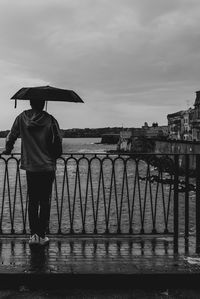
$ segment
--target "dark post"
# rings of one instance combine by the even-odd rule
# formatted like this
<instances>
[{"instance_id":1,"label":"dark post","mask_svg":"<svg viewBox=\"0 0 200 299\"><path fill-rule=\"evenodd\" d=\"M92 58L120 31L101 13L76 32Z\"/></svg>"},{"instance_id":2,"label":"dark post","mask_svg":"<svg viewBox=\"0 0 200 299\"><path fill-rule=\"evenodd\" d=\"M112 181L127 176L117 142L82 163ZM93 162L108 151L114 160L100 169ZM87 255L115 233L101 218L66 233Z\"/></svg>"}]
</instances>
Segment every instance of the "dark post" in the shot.
<instances>
[{"instance_id":1,"label":"dark post","mask_svg":"<svg viewBox=\"0 0 200 299\"><path fill-rule=\"evenodd\" d=\"M196 156L196 253L200 253L200 156L198 153Z\"/></svg>"},{"instance_id":2,"label":"dark post","mask_svg":"<svg viewBox=\"0 0 200 299\"><path fill-rule=\"evenodd\" d=\"M179 224L178 221L178 184L179 162L179 155L175 155L175 161L174 178L174 253L178 253L178 229L179 231L178 224Z\"/></svg>"},{"instance_id":3,"label":"dark post","mask_svg":"<svg viewBox=\"0 0 200 299\"><path fill-rule=\"evenodd\" d=\"M188 252L188 246L189 228L189 156L187 153L185 156L185 251Z\"/></svg>"}]
</instances>

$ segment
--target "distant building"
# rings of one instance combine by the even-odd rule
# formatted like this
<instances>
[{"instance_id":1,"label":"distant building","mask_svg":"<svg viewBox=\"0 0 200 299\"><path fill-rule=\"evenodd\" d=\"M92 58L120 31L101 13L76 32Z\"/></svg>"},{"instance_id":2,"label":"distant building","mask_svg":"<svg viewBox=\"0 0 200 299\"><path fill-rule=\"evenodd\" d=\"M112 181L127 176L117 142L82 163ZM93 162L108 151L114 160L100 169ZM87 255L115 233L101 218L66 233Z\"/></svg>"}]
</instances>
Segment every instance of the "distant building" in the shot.
<instances>
[{"instance_id":1,"label":"distant building","mask_svg":"<svg viewBox=\"0 0 200 299\"><path fill-rule=\"evenodd\" d=\"M194 109L190 108L187 110L181 111L167 115L169 132L169 139L174 140L186 140L191 141L193 140L192 127L192 122L194 111Z\"/></svg>"},{"instance_id":2,"label":"distant building","mask_svg":"<svg viewBox=\"0 0 200 299\"><path fill-rule=\"evenodd\" d=\"M164 126L159 126L157 122L154 122L150 127L146 121L141 128L132 128L128 130L124 130L120 132L120 138L118 144L118 149L120 150L133 151L131 152L137 151L140 146L142 149L149 150L149 145L155 140L171 140L196 141L200 141L200 91L196 91L196 97L195 99L194 108L191 108L172 113L167 115L168 125ZM145 149L144 145L147 147Z\"/></svg>"},{"instance_id":3,"label":"distant building","mask_svg":"<svg viewBox=\"0 0 200 299\"><path fill-rule=\"evenodd\" d=\"M193 115L192 122L192 137L194 141L200 141L200 91L196 91L196 99L195 99Z\"/></svg>"},{"instance_id":4,"label":"distant building","mask_svg":"<svg viewBox=\"0 0 200 299\"><path fill-rule=\"evenodd\" d=\"M134 138L144 137L146 132L144 128L143 127L141 128L132 128L131 131L132 134L131 137Z\"/></svg>"},{"instance_id":5,"label":"distant building","mask_svg":"<svg viewBox=\"0 0 200 299\"><path fill-rule=\"evenodd\" d=\"M183 115L183 140L193 141L191 140L193 140L192 127L192 122L194 111L194 109L190 108L184 112Z\"/></svg>"},{"instance_id":6,"label":"distant building","mask_svg":"<svg viewBox=\"0 0 200 299\"><path fill-rule=\"evenodd\" d=\"M152 138L167 137L168 135L168 128L167 124L166 126L159 126L157 122L152 123L152 126L149 127L147 121L146 123L145 121L144 126L142 126L142 128L145 132L144 136L148 138Z\"/></svg>"},{"instance_id":7,"label":"distant building","mask_svg":"<svg viewBox=\"0 0 200 299\"><path fill-rule=\"evenodd\" d=\"M167 115L168 123L169 135L169 139L175 140L179 140L183 139L184 129L183 125L184 121L183 118L185 111L180 111L170 114Z\"/></svg>"},{"instance_id":8,"label":"distant building","mask_svg":"<svg viewBox=\"0 0 200 299\"><path fill-rule=\"evenodd\" d=\"M143 124L145 125L140 128L133 128L126 130L122 130L120 133L120 138L119 140L117 149L120 151L135 151L135 148L139 146L140 144L144 145L144 139L152 139L167 138L168 134L168 126L159 126L158 123L153 123L152 126L148 126L148 125L147 121Z\"/></svg>"},{"instance_id":9,"label":"distant building","mask_svg":"<svg viewBox=\"0 0 200 299\"><path fill-rule=\"evenodd\" d=\"M167 115L168 123L169 135L169 139L174 140L198 141L200 141L200 91L196 91L196 97L194 105L194 108L188 108L190 109L180 111L170 114Z\"/></svg>"},{"instance_id":10,"label":"distant building","mask_svg":"<svg viewBox=\"0 0 200 299\"><path fill-rule=\"evenodd\" d=\"M169 135L169 130L168 125L162 125L164 126L159 126L160 130L162 130L163 134L163 136L168 137Z\"/></svg>"}]
</instances>

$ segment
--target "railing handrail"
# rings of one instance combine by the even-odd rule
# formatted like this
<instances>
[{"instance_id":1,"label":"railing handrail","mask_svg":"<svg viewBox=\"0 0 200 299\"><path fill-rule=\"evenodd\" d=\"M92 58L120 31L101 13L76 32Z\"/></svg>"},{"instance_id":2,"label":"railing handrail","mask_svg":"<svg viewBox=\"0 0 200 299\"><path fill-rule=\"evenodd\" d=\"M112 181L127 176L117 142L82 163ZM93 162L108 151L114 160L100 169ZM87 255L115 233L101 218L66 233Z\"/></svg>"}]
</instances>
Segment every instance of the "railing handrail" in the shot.
<instances>
[{"instance_id":1,"label":"railing handrail","mask_svg":"<svg viewBox=\"0 0 200 299\"><path fill-rule=\"evenodd\" d=\"M159 153L151 152L153 153L142 152L134 153L124 152L114 151L108 152L110 151L104 152L97 152L93 151L95 152L66 152L62 153L61 157L65 155L107 155L114 156L112 155L127 156L138 156L142 155L147 156L184 156L195 156L200 154L194 153ZM1 153L0 152L0 157L3 156L10 156L21 155L21 153L19 152L14 152L8 155L5 155Z\"/></svg>"}]
</instances>

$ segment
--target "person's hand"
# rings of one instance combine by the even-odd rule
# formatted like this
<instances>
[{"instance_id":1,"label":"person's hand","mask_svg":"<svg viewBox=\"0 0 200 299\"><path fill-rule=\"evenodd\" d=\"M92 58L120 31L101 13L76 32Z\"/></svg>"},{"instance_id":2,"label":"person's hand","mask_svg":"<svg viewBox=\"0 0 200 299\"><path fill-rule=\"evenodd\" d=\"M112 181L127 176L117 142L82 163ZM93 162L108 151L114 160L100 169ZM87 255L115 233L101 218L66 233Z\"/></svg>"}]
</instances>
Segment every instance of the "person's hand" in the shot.
<instances>
[{"instance_id":1,"label":"person's hand","mask_svg":"<svg viewBox=\"0 0 200 299\"><path fill-rule=\"evenodd\" d=\"M11 153L11 151L5 150L0 154L3 155L10 155Z\"/></svg>"}]
</instances>

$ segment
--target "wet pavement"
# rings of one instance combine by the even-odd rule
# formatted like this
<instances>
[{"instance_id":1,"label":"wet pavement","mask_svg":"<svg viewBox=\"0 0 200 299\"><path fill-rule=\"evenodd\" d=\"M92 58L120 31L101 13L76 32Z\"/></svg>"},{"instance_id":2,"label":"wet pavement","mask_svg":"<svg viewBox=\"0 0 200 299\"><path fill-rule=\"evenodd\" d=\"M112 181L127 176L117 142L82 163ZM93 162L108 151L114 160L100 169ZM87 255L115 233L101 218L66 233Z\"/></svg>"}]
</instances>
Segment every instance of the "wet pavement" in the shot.
<instances>
[{"instance_id":1,"label":"wet pavement","mask_svg":"<svg viewBox=\"0 0 200 299\"><path fill-rule=\"evenodd\" d=\"M190 248L186 254L183 240L179 239L179 254L174 254L173 237L130 237L87 237L81 236L79 237L50 237L50 243L46 246L34 246L30 247L28 243L28 237L3 237L0 241L0 273L43 273L87 274L127 274L150 273L193 273L200 271L200 258L195 253L194 243L192 239L190 241Z\"/></svg>"},{"instance_id":2,"label":"wet pavement","mask_svg":"<svg viewBox=\"0 0 200 299\"><path fill-rule=\"evenodd\" d=\"M51 237L49 245L44 247L38 246L30 248L28 242L28 237L3 237L0 241L0 290L1 288L0 298L97 298L166 298L177 298L175 297L169 297L169 292L174 296L174 292L178 292L178 296L183 296L183 286L188 293L191 288L196 289L195 294L199 294L196 298L200 298L199 286L200 276L200 256L195 253L194 241L191 237L189 248L184 247L184 240L179 238L179 254L174 254L173 238L164 236L156 237L117 237L109 238L104 236L94 237L67 237ZM176 297L179 298L191 298L189 297Z\"/></svg>"}]
</instances>

